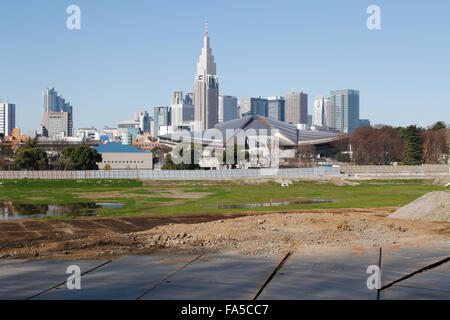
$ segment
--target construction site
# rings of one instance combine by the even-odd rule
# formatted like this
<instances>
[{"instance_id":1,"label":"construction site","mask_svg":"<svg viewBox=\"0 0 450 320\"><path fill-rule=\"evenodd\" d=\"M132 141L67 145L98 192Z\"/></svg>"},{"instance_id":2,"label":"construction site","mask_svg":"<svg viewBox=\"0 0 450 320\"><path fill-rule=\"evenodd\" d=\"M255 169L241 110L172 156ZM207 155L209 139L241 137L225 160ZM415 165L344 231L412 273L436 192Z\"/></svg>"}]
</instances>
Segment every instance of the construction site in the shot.
<instances>
[{"instance_id":1,"label":"construction site","mask_svg":"<svg viewBox=\"0 0 450 320\"><path fill-rule=\"evenodd\" d=\"M4 181L0 187L12 202L8 210L17 214L0 222L0 298L9 299L276 299L446 299L450 297L449 269L450 247L450 199L448 174L431 177L409 177L393 180L383 178L342 176L316 179L261 178L225 181L161 182L96 182L76 187L78 201L112 202L105 208L93 207L77 216L66 215L46 216L22 216L25 202L34 202L48 209L43 203L67 202L69 194L74 196L68 187L77 181L66 182L66 187L53 195L45 191L45 182L21 181ZM79 291L65 290L66 268L71 265L82 265L84 289ZM367 267L377 264L383 272L382 286L376 291L367 289ZM42 272L48 276L24 283L32 272ZM26 198L14 199L13 193L27 188ZM166 190L169 184L172 192L159 193L158 188ZM129 186L125 192L121 183ZM227 190L230 198L224 200Z\"/></svg>"}]
</instances>

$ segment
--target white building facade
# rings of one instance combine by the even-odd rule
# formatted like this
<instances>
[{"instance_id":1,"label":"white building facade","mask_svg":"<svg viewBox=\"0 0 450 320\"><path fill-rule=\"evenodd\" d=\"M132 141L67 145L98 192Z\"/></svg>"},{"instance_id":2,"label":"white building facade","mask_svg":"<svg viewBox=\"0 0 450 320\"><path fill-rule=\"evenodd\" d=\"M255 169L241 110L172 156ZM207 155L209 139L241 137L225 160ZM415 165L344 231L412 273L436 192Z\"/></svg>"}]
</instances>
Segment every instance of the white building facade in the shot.
<instances>
[{"instance_id":1,"label":"white building facade","mask_svg":"<svg viewBox=\"0 0 450 320\"><path fill-rule=\"evenodd\" d=\"M174 128L175 131L180 128L187 126L190 123L194 121L195 113L195 108L193 104L192 93L188 93L185 97L182 90L179 91L174 91L172 95L171 104L171 124Z\"/></svg>"},{"instance_id":2,"label":"white building facade","mask_svg":"<svg viewBox=\"0 0 450 320\"><path fill-rule=\"evenodd\" d=\"M206 129L213 128L218 122L218 112L219 86L218 77L216 71L216 66L210 45L210 39L208 35L208 25L206 25L206 31L204 39L204 46L197 67L197 75L195 79L194 97L195 113L195 127L197 131L208 130Z\"/></svg>"}]
</instances>

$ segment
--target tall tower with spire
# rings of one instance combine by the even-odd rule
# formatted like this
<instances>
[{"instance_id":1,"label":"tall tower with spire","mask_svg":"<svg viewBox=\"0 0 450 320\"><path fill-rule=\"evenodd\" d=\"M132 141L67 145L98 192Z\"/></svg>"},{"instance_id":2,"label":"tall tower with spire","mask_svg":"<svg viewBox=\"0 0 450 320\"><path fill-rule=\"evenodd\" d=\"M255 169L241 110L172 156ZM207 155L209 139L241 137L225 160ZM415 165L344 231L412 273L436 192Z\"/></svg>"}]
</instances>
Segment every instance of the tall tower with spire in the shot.
<instances>
[{"instance_id":1,"label":"tall tower with spire","mask_svg":"<svg viewBox=\"0 0 450 320\"><path fill-rule=\"evenodd\" d=\"M208 33L208 23L206 23L206 27L204 39L204 46L197 67L197 73L195 81L194 94L195 116L195 130L206 130L214 127L218 122L218 106L219 88L218 77L216 73L216 66L210 45L210 41Z\"/></svg>"}]
</instances>

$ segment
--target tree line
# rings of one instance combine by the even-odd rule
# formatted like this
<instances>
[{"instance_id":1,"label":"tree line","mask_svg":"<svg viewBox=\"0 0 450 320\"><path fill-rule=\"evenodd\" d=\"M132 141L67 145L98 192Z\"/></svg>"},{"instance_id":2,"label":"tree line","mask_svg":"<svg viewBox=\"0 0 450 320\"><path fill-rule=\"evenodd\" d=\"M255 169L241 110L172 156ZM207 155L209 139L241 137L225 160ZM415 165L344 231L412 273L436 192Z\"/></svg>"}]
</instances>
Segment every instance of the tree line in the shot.
<instances>
[{"instance_id":1,"label":"tree line","mask_svg":"<svg viewBox=\"0 0 450 320\"><path fill-rule=\"evenodd\" d=\"M35 171L44 170L99 170L97 163L102 162L102 156L94 149L83 143L76 146L67 146L58 152L54 152L49 156L45 150L38 145L38 139L36 138L28 141L18 149L11 164L7 159L13 156L12 152L2 147L0 161L0 169L25 170Z\"/></svg>"},{"instance_id":2,"label":"tree line","mask_svg":"<svg viewBox=\"0 0 450 320\"><path fill-rule=\"evenodd\" d=\"M429 129L425 129L415 126L401 127L395 128L388 126L382 126L377 128L371 127L364 127L357 129L354 133L349 136L349 142L351 149L352 158L346 157L340 153L337 160L351 161L358 165L388 165L395 162L407 165L436 164L447 163L449 154L450 129L447 128L444 122L438 122Z\"/></svg>"}]
</instances>

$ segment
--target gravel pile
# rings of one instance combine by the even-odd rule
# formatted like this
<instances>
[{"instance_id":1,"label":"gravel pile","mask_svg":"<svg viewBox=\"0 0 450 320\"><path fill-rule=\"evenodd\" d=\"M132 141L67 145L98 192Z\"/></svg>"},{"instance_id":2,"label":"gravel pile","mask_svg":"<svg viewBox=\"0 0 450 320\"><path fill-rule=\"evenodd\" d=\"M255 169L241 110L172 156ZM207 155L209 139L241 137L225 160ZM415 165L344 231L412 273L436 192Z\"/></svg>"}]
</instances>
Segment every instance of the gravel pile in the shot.
<instances>
[{"instance_id":1,"label":"gravel pile","mask_svg":"<svg viewBox=\"0 0 450 320\"><path fill-rule=\"evenodd\" d=\"M450 192L446 191L441 191L439 192L432 192L427 194L413 202L398 210L388 217L391 217L389 218L415 220L425 221L442 222L450 222Z\"/></svg>"}]
</instances>

